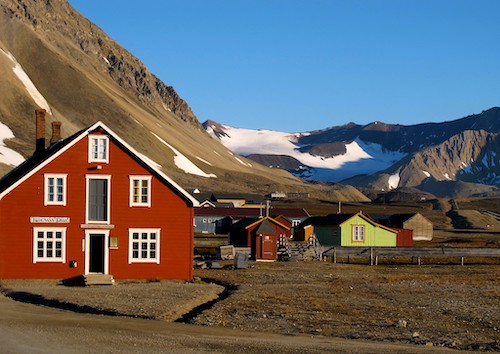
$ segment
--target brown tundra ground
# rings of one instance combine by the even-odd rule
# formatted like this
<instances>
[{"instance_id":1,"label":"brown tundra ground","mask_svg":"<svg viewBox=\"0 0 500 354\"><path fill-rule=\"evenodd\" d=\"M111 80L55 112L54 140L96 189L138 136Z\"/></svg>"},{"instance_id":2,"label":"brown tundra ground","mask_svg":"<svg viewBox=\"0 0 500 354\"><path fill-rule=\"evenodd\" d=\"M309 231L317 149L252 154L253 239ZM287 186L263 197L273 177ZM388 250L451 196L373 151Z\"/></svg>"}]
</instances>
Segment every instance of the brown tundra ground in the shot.
<instances>
[{"instance_id":1,"label":"brown tundra ground","mask_svg":"<svg viewBox=\"0 0 500 354\"><path fill-rule=\"evenodd\" d=\"M388 265L370 266L358 264L335 264L324 262L313 262L263 263L257 262L247 269L231 270L196 270L197 276L220 282L239 284L237 290L226 299L217 303L192 321L197 324L294 335L301 334L405 343L420 345L444 346L457 349L500 351L500 265Z\"/></svg>"},{"instance_id":2,"label":"brown tundra ground","mask_svg":"<svg viewBox=\"0 0 500 354\"><path fill-rule=\"evenodd\" d=\"M340 338L365 340L414 346L416 352L431 347L446 347L468 351L500 351L500 266L497 259L493 264L473 264L462 266L456 264L420 265L383 264L378 266L370 266L363 264L335 264L328 262L250 262L248 269L195 269L195 275L207 281L190 283L162 281L139 282L135 281L120 281L114 286L97 286L78 288L61 286L55 281L0 281L0 290L4 295L19 300L83 312L111 314L172 321L196 306L214 298L223 288L210 282L233 284L230 294L195 316L189 316L185 321L199 325L195 328L225 329L234 335L233 329L242 330L246 333L261 332L263 336L285 334L294 338L304 337L304 344L312 337L319 340ZM95 321L103 321L102 316L97 316Z\"/></svg>"}]
</instances>

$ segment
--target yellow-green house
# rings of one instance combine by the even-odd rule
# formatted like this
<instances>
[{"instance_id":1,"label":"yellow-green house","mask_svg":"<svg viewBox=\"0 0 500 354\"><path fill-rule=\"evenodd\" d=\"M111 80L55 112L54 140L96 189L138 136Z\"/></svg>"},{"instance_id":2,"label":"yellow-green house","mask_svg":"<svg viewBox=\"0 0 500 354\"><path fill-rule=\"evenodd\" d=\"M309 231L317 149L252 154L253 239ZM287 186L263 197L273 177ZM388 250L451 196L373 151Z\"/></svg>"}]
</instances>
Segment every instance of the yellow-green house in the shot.
<instances>
[{"instance_id":1,"label":"yellow-green house","mask_svg":"<svg viewBox=\"0 0 500 354\"><path fill-rule=\"evenodd\" d=\"M341 246L364 247L396 247L397 231L379 224L360 212L355 214L333 214L326 216L319 216L306 219L300 226L304 228L312 226L317 240L322 246Z\"/></svg>"}]
</instances>

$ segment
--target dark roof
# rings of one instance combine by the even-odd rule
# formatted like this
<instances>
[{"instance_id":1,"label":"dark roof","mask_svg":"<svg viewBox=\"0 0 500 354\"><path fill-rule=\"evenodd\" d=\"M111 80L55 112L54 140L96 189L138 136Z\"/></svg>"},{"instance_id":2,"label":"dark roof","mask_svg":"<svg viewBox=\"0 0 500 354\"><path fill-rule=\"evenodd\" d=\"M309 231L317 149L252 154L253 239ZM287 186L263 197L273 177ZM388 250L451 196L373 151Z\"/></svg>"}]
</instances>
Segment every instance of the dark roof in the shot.
<instances>
[{"instance_id":1,"label":"dark roof","mask_svg":"<svg viewBox=\"0 0 500 354\"><path fill-rule=\"evenodd\" d=\"M260 222L258 229L260 233L271 233L269 232L275 233L275 229L271 226L271 222L277 225L281 228L288 230L290 229L288 226L283 224L279 221L271 217L256 217L254 218L250 217L248 218L244 218L232 224L231 229L236 230L240 229L244 229L252 225ZM265 223L265 226L261 225ZM263 228L261 231L261 227Z\"/></svg>"},{"instance_id":2,"label":"dark roof","mask_svg":"<svg viewBox=\"0 0 500 354\"><path fill-rule=\"evenodd\" d=\"M231 229L235 229L233 230L240 229L245 229L247 226L252 224L258 220L258 218L248 218L246 217L238 221L231 225Z\"/></svg>"},{"instance_id":3,"label":"dark roof","mask_svg":"<svg viewBox=\"0 0 500 354\"><path fill-rule=\"evenodd\" d=\"M265 207L259 208L231 208L217 207L215 208L207 207L205 208L195 208L194 212L195 216L229 216L237 218L250 217L255 217L264 216L266 213ZM306 218L310 216L305 209L301 208L270 208L270 214L273 218L281 215L287 218Z\"/></svg>"},{"instance_id":4,"label":"dark roof","mask_svg":"<svg viewBox=\"0 0 500 354\"><path fill-rule=\"evenodd\" d=\"M410 213L406 214L394 214L389 217L389 222L390 226L397 226L401 225L408 220L416 215L416 213Z\"/></svg>"},{"instance_id":5,"label":"dark roof","mask_svg":"<svg viewBox=\"0 0 500 354\"><path fill-rule=\"evenodd\" d=\"M325 216L316 216L310 217L303 221L299 226L304 227L308 225L339 225L356 215L356 213L342 213L338 214L332 214Z\"/></svg>"},{"instance_id":6,"label":"dark roof","mask_svg":"<svg viewBox=\"0 0 500 354\"><path fill-rule=\"evenodd\" d=\"M367 222L375 226L388 230L392 232L397 232L388 226L379 223L368 216L364 214L360 213L341 213L339 214L332 214L325 216L316 216L308 218L298 225L298 227L303 228L309 225L320 226L338 226L348 220L357 215L363 219Z\"/></svg>"},{"instance_id":7,"label":"dark roof","mask_svg":"<svg viewBox=\"0 0 500 354\"><path fill-rule=\"evenodd\" d=\"M220 200L244 200L248 204L259 204L264 203L265 199L264 196L257 194L241 193L243 194L231 193L203 192L205 193L194 193L192 194L194 198L198 199L199 202L202 202L206 200L209 200L213 202L216 202Z\"/></svg>"},{"instance_id":8,"label":"dark roof","mask_svg":"<svg viewBox=\"0 0 500 354\"><path fill-rule=\"evenodd\" d=\"M368 217L380 224L387 226L389 226L389 218L390 218L392 214L368 214Z\"/></svg>"},{"instance_id":9,"label":"dark roof","mask_svg":"<svg viewBox=\"0 0 500 354\"><path fill-rule=\"evenodd\" d=\"M22 163L5 175L0 179L0 193L4 191L12 185L18 181L32 170L41 164L77 138L85 129L79 131L71 136L65 139L55 143L48 147L45 151L41 152L35 152L32 156L28 158Z\"/></svg>"},{"instance_id":10,"label":"dark roof","mask_svg":"<svg viewBox=\"0 0 500 354\"><path fill-rule=\"evenodd\" d=\"M255 232L259 234L276 234L277 232L277 230L273 228L269 219L264 219L260 224L256 231Z\"/></svg>"}]
</instances>

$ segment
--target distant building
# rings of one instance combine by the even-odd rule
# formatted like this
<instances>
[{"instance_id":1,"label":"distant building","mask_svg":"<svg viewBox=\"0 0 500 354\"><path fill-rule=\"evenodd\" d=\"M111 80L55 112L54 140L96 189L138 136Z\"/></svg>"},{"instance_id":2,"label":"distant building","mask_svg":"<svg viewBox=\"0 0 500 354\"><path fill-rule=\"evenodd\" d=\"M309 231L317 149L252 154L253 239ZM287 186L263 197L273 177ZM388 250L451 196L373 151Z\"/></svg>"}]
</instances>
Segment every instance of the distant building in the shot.
<instances>
[{"instance_id":1,"label":"distant building","mask_svg":"<svg viewBox=\"0 0 500 354\"><path fill-rule=\"evenodd\" d=\"M397 246L397 231L379 224L362 213L356 213L354 214L333 214L326 216L314 216L307 219L297 226L294 240L299 241L305 241L314 234L317 241L322 246L341 246L364 247L372 247L376 246L393 247Z\"/></svg>"},{"instance_id":2,"label":"distant building","mask_svg":"<svg viewBox=\"0 0 500 354\"><path fill-rule=\"evenodd\" d=\"M428 241L432 240L433 236L433 223L428 219L419 213L407 213L403 214L379 215L381 214L369 215L373 218L382 224L388 227L412 230L412 236L414 241Z\"/></svg>"},{"instance_id":3,"label":"distant building","mask_svg":"<svg viewBox=\"0 0 500 354\"><path fill-rule=\"evenodd\" d=\"M231 226L229 237L230 244L240 247L249 247L251 250L251 257L256 260L264 260L273 261L277 260L278 243L283 236L283 238L290 237L290 228L272 217L263 217L259 218L246 218L239 221Z\"/></svg>"},{"instance_id":4,"label":"distant building","mask_svg":"<svg viewBox=\"0 0 500 354\"><path fill-rule=\"evenodd\" d=\"M308 212L302 208L271 208L267 212L265 205L261 205L260 208L233 208L217 207L195 208L194 213L195 233L216 234L229 234L231 225L245 218L252 218L265 217L267 214L272 217L277 219L280 217L286 218L290 224L291 229L310 216Z\"/></svg>"},{"instance_id":5,"label":"distant building","mask_svg":"<svg viewBox=\"0 0 500 354\"><path fill-rule=\"evenodd\" d=\"M389 224L392 227L398 227L411 230L413 231L413 240L418 241L424 240L428 241L432 240L433 236L433 225L431 221L419 213L412 214L398 214L392 215L389 219Z\"/></svg>"}]
</instances>

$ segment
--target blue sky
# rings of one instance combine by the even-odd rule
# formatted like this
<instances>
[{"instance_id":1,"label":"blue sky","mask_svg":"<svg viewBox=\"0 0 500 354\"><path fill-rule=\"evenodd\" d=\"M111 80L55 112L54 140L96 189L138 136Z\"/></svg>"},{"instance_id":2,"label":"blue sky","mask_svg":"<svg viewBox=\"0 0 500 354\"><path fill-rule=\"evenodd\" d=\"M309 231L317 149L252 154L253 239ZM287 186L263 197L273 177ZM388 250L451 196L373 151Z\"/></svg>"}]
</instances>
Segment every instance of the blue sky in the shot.
<instances>
[{"instance_id":1,"label":"blue sky","mask_svg":"<svg viewBox=\"0 0 500 354\"><path fill-rule=\"evenodd\" d=\"M331 0L104 0L69 0L70 4L143 62L148 69L168 85L172 85L191 107L201 122L210 119L236 127L258 129L269 129L287 132L301 132L354 122L362 125L376 120L388 123L412 124L453 120L500 105L500 0Z\"/></svg>"}]
</instances>

